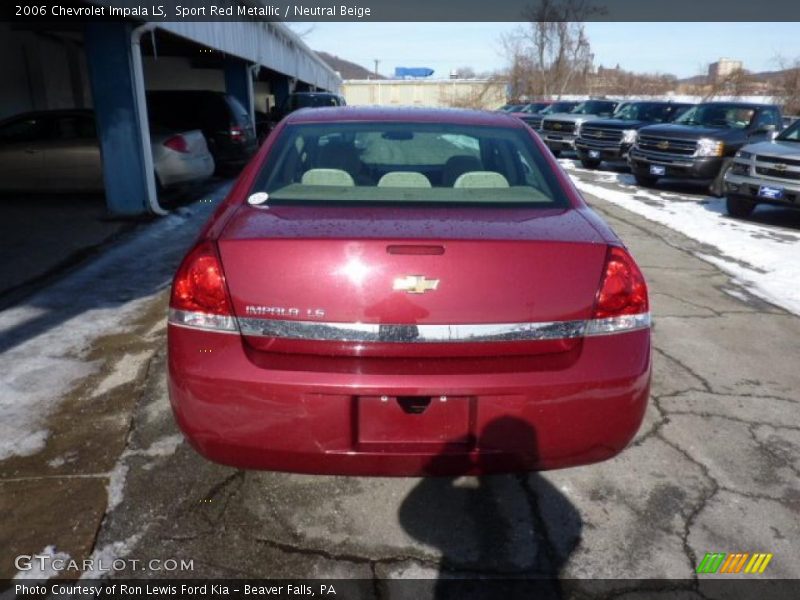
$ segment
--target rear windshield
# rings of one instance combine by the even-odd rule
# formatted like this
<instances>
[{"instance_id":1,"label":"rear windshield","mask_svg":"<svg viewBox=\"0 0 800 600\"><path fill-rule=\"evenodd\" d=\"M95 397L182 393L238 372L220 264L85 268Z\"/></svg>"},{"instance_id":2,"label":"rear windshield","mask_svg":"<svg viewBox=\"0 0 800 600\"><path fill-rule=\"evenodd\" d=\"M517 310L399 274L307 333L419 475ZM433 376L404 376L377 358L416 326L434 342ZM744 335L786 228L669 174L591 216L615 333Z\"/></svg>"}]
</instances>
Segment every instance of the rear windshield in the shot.
<instances>
[{"instance_id":1,"label":"rear windshield","mask_svg":"<svg viewBox=\"0 0 800 600\"><path fill-rule=\"evenodd\" d=\"M425 123L346 122L289 125L285 128L274 146L253 190L268 192L270 203L319 202L326 203L412 203L514 205L522 204L539 207L567 207L568 203L541 153L525 129Z\"/></svg>"}]
</instances>

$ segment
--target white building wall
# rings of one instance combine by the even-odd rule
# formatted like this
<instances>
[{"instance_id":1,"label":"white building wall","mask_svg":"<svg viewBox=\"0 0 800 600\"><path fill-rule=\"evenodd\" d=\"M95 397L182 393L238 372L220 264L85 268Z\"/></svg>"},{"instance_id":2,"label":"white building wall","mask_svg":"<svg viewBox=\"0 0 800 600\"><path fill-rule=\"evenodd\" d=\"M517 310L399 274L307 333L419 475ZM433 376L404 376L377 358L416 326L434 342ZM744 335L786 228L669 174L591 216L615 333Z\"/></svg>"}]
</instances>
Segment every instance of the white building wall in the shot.
<instances>
[{"instance_id":1,"label":"white building wall","mask_svg":"<svg viewBox=\"0 0 800 600\"><path fill-rule=\"evenodd\" d=\"M490 82L483 80L347 80L342 83L342 92L349 105L383 105L443 107L476 103L482 108L493 109L505 103L505 87L503 83Z\"/></svg>"}]
</instances>

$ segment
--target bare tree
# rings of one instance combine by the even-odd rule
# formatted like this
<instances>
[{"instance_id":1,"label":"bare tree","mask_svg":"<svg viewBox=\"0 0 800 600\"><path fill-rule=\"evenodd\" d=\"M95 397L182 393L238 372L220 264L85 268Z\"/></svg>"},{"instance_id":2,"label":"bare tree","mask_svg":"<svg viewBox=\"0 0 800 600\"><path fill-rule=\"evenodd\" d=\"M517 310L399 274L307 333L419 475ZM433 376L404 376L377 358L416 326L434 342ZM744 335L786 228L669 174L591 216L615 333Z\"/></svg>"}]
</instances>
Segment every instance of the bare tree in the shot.
<instances>
[{"instance_id":1,"label":"bare tree","mask_svg":"<svg viewBox=\"0 0 800 600\"><path fill-rule=\"evenodd\" d=\"M800 115L800 57L790 61L779 57L778 62L780 66L781 70L777 77L771 83L771 92L783 105L783 110L785 114L792 115Z\"/></svg>"},{"instance_id":2,"label":"bare tree","mask_svg":"<svg viewBox=\"0 0 800 600\"><path fill-rule=\"evenodd\" d=\"M710 78L708 83L704 90L703 97L704 101L710 100L720 96L737 97L751 93L756 90L757 84L751 73L743 69L737 69L733 71L712 79Z\"/></svg>"},{"instance_id":3,"label":"bare tree","mask_svg":"<svg viewBox=\"0 0 800 600\"><path fill-rule=\"evenodd\" d=\"M475 71L472 67L468 66L465 66L455 69L456 75L459 79L475 79L477 76Z\"/></svg>"},{"instance_id":4,"label":"bare tree","mask_svg":"<svg viewBox=\"0 0 800 600\"><path fill-rule=\"evenodd\" d=\"M506 77L496 74L492 74L480 80L470 82L455 95L449 90L440 95L440 102L444 105L456 108L487 109L494 109L505 101Z\"/></svg>"},{"instance_id":5,"label":"bare tree","mask_svg":"<svg viewBox=\"0 0 800 600\"><path fill-rule=\"evenodd\" d=\"M589 0L540 0L538 4L526 10L524 14L526 23L502 40L509 62L509 81L517 95L559 96L584 84L592 69L593 57L583 20L600 12Z\"/></svg>"}]
</instances>

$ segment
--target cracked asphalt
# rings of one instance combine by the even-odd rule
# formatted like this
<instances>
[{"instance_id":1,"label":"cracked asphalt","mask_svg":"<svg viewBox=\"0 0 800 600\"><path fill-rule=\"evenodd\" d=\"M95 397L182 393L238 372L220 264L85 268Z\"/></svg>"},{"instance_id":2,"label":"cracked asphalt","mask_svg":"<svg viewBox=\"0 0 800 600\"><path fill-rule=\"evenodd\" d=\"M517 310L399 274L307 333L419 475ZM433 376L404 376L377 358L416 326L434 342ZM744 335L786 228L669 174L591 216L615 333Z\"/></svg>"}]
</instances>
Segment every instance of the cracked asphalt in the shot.
<instances>
[{"instance_id":1,"label":"cracked asphalt","mask_svg":"<svg viewBox=\"0 0 800 600\"><path fill-rule=\"evenodd\" d=\"M633 444L617 458L600 464L544 473L473 478L355 478L240 471L205 462L179 436L168 406L165 373L165 291L152 300L136 328L122 339L105 339L105 349L126 366L100 405L87 400L93 380L55 418L77 414L106 419L93 444L104 458L75 460L67 472L41 468L42 458L10 459L0 464L0 507L16 516L2 562L2 576L10 575L9 552L36 552L49 543L68 550L72 557L107 555L140 559L169 558L194 560L194 571L177 574L186 577L349 578L363 579L559 575L565 579L675 579L687 598L712 597L694 571L706 552L770 552L775 555L763 577L792 578L800 575L800 352L800 318L750 295L716 267L695 256L712 252L709 248L595 197L586 197L633 251L649 282L654 320L654 376L651 401L642 427ZM175 573L130 570L114 573L114 577L164 577ZM58 438L60 454L85 441L64 436ZM781 235L768 223L764 235ZM116 491L109 505L108 487Z\"/></svg>"}]
</instances>

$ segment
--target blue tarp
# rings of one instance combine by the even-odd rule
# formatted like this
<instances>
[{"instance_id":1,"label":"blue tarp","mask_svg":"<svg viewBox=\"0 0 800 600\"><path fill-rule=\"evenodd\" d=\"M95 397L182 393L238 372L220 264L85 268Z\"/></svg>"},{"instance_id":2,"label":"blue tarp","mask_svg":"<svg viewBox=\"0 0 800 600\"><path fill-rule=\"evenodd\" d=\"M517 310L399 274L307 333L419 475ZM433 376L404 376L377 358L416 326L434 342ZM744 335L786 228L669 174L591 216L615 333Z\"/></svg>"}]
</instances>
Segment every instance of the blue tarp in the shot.
<instances>
[{"instance_id":1,"label":"blue tarp","mask_svg":"<svg viewBox=\"0 0 800 600\"><path fill-rule=\"evenodd\" d=\"M429 68L418 68L396 67L394 74L396 78L422 78L431 76L434 72L434 70Z\"/></svg>"}]
</instances>

